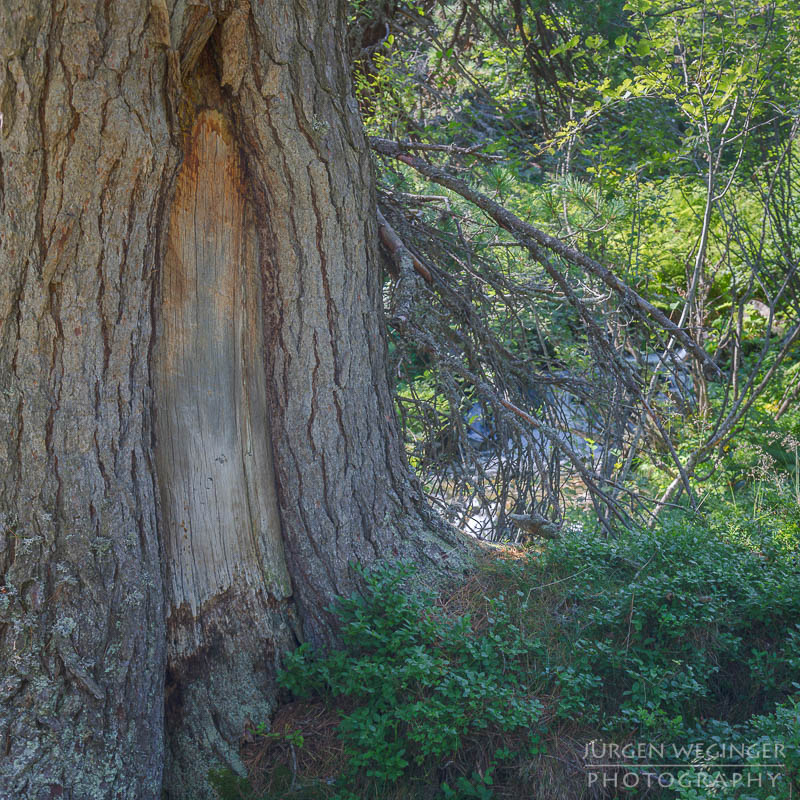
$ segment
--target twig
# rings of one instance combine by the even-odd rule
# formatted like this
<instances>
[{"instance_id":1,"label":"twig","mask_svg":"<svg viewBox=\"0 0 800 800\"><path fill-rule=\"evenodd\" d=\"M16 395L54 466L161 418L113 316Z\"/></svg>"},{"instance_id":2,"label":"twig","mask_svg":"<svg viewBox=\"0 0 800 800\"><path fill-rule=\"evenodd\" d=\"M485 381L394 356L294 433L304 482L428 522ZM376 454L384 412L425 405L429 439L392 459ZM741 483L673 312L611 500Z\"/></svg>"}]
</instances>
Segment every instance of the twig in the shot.
<instances>
[{"instance_id":1,"label":"twig","mask_svg":"<svg viewBox=\"0 0 800 800\"><path fill-rule=\"evenodd\" d=\"M432 276L429 270L410 252L401 239L383 215L379 209L377 215L379 226L379 235L382 242L392 254L399 266L398 260L403 256L407 254L415 271L428 283L432 283Z\"/></svg>"},{"instance_id":2,"label":"twig","mask_svg":"<svg viewBox=\"0 0 800 800\"><path fill-rule=\"evenodd\" d=\"M502 160L502 156L484 153L479 150L483 145L477 144L467 148L459 147L452 144L449 145L408 141L393 142L389 140L380 139L379 141L388 143L398 148L398 151L428 151L443 152L455 155L474 157L494 162Z\"/></svg>"}]
</instances>

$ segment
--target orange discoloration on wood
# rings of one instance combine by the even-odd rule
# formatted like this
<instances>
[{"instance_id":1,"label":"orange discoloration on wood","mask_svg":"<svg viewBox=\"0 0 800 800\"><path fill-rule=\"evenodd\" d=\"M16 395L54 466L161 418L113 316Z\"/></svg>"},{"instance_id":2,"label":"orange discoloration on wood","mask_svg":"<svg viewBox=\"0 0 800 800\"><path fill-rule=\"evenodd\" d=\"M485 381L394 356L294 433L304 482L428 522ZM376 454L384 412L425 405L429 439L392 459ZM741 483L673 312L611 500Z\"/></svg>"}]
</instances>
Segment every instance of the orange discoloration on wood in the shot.
<instances>
[{"instance_id":1,"label":"orange discoloration on wood","mask_svg":"<svg viewBox=\"0 0 800 800\"><path fill-rule=\"evenodd\" d=\"M162 309L165 328L173 327L176 335L167 335L166 340L177 347L181 346L186 326L200 318L191 312L191 307L203 302L199 294L211 291L215 299L216 316L220 321L230 316L235 297L236 270L230 269L229 263L241 260L245 202L238 153L227 121L217 110L204 110L198 115L188 139L186 154L178 178L171 210L163 277Z\"/></svg>"},{"instance_id":2,"label":"orange discoloration on wood","mask_svg":"<svg viewBox=\"0 0 800 800\"><path fill-rule=\"evenodd\" d=\"M169 625L171 652L187 654L202 644L202 609L222 592L247 593L264 589L279 597L288 593L273 484L264 365L258 237L253 213L247 197L238 146L228 120L217 110L207 109L198 113L186 136L185 156L178 174L170 212L161 286L161 327L154 365L157 387L157 456L168 567L168 609L189 608L185 623Z\"/></svg>"}]
</instances>

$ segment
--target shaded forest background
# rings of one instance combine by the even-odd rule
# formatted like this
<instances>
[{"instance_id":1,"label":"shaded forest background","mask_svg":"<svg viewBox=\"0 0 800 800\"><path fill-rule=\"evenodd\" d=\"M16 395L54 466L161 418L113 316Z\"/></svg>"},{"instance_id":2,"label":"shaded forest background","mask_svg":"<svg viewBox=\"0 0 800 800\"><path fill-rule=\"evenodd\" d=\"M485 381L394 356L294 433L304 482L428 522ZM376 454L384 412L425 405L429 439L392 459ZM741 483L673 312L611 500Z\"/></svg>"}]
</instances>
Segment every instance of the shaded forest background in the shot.
<instances>
[{"instance_id":1,"label":"shaded forest background","mask_svg":"<svg viewBox=\"0 0 800 800\"><path fill-rule=\"evenodd\" d=\"M363 113L379 159L381 210L416 260L418 283L413 289L402 278L388 289L398 403L415 464L457 520L458 505L484 509L485 534L501 537L514 527L508 515L533 511L559 521L564 513L564 492L584 486L602 523L645 518L682 499L695 509L732 441L760 410L780 419L798 397L794 344L798 333L796 254L796 13L781 2L756 9L732 4L670 6L646 2L586 4L448 4L353 12L353 36L361 42L355 66ZM791 462L791 442L782 449Z\"/></svg>"}]
</instances>

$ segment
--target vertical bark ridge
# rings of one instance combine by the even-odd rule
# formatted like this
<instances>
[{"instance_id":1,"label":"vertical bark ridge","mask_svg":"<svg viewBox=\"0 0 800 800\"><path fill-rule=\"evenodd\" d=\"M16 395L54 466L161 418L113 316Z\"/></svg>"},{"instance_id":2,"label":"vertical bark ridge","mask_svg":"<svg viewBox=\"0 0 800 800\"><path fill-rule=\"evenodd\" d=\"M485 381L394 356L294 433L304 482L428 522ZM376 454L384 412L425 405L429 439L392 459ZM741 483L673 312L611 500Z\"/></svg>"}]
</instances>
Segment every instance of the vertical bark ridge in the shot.
<instances>
[{"instance_id":1,"label":"vertical bark ridge","mask_svg":"<svg viewBox=\"0 0 800 800\"><path fill-rule=\"evenodd\" d=\"M381 277L377 256L372 167L353 96L345 47L344 3L331 0L292 4L288 17L285 2L252 4L249 66L231 103L238 129L242 132L254 194L262 198L268 220L262 258L267 290L267 378L271 387L273 448L283 535L289 567L306 635L316 643L333 641L333 625L324 610L336 594L350 592L358 582L352 567L382 558L425 556L438 563L446 556L442 538L434 534L420 494L403 459L385 369L385 339L382 326Z\"/></svg>"},{"instance_id":2,"label":"vertical bark ridge","mask_svg":"<svg viewBox=\"0 0 800 800\"><path fill-rule=\"evenodd\" d=\"M154 261L154 208L171 153L161 104L150 88L163 82L163 67L147 36L147 3L85 7L77 3L7 2L0 11L0 107L4 115L0 141L3 193L0 250L0 497L0 753L0 798L157 798L161 789L164 647L163 594L151 460L147 355L151 337L149 305Z\"/></svg>"}]
</instances>

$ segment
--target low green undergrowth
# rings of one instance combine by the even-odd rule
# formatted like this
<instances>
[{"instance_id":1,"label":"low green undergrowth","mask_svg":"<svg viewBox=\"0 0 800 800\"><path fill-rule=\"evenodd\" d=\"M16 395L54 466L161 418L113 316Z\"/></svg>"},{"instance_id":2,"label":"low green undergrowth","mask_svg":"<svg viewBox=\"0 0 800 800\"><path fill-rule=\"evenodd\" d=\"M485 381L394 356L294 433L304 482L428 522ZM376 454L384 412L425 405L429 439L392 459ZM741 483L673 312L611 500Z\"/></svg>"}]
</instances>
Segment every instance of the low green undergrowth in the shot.
<instances>
[{"instance_id":1,"label":"low green undergrowth","mask_svg":"<svg viewBox=\"0 0 800 800\"><path fill-rule=\"evenodd\" d=\"M569 717L579 716L609 733L632 729L662 733L681 732L711 716L740 717L753 709L764 709L784 697L800 677L800 573L795 554L775 542L759 541L763 549L676 518L656 532L629 533L611 541L577 533L547 550L532 570L560 581L544 603L556 609L559 624L549 632L563 653L559 661L544 668L559 689L558 715ZM521 587L530 585L530 563L512 567L512 577Z\"/></svg>"},{"instance_id":2,"label":"low green undergrowth","mask_svg":"<svg viewBox=\"0 0 800 800\"><path fill-rule=\"evenodd\" d=\"M381 566L364 575L365 591L340 602L337 609L345 648L320 658L305 644L289 657L280 683L299 698L316 694L347 702L338 731L346 746L347 767L341 779L349 784L362 775L379 789L420 772L428 774L461 752L461 757L480 742L502 739L504 734L514 736L515 747L530 757L541 747L538 722L543 707L535 692L541 683L530 665L541 656L541 644L524 636L509 614L508 606L501 594L488 603L485 624L476 631L470 614L450 615L437 606L432 595L408 591L405 582L412 574L411 566ZM458 795L445 779L441 786L444 797L464 796L465 786L487 786L486 777L493 764L489 762L488 769L474 781L457 775ZM508 757L499 743L490 762Z\"/></svg>"},{"instance_id":3,"label":"low green undergrowth","mask_svg":"<svg viewBox=\"0 0 800 800\"><path fill-rule=\"evenodd\" d=\"M673 515L654 531L627 532L608 540L579 525L542 551L492 553L462 585L438 597L411 589L411 566L385 564L364 575L363 592L338 602L343 648L323 655L304 645L288 658L280 682L298 703L319 703L339 716L336 740L343 756L329 776L310 779L288 758L272 768L284 776L265 793L247 795L241 786L221 792L224 797L417 798L435 800L644 796L644 781L632 790L592 782L583 751L590 740L621 744L643 742L668 748L704 745L707 754L690 770L674 755L647 795L696 800L701 797L779 799L797 796L800 767L800 579L797 516L792 507L764 516L764 498L756 521L718 502L703 518ZM781 766L773 787L767 779L732 784L709 745L736 747L742 775L755 774L754 756L740 750L757 743L780 743ZM300 748L313 746L301 729L270 735L293 736ZM700 772L719 779L698 789L693 781ZM625 763L630 775L644 774L633 760Z\"/></svg>"}]
</instances>

